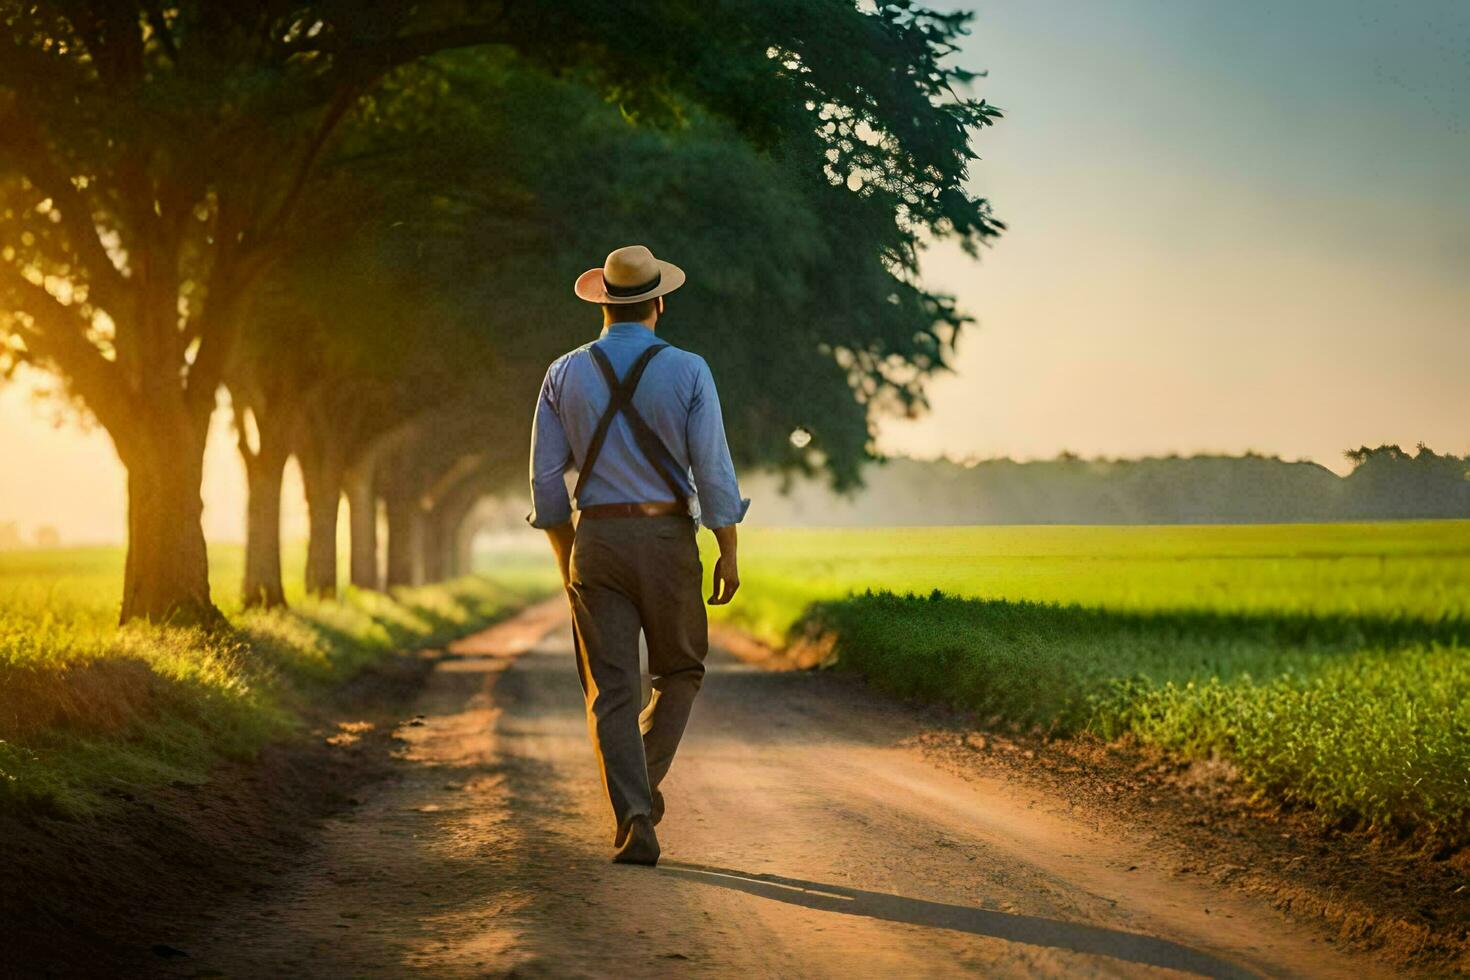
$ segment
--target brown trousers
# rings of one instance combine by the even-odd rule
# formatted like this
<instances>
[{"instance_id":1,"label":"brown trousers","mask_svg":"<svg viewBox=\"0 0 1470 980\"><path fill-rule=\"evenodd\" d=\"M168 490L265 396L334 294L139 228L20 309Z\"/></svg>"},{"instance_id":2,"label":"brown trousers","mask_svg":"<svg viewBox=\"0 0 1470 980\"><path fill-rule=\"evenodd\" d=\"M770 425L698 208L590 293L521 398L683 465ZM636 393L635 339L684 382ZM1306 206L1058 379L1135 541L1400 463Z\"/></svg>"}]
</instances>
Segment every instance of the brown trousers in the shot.
<instances>
[{"instance_id":1,"label":"brown trousers","mask_svg":"<svg viewBox=\"0 0 1470 980\"><path fill-rule=\"evenodd\" d=\"M589 729L616 822L615 835L637 814L651 814L652 794L669 770L704 675L708 643L706 614L702 594L702 569L691 518L680 516L586 519L577 526L571 563L570 595L579 673L586 701ZM653 696L647 710L643 711L639 648L640 629L647 640Z\"/></svg>"}]
</instances>

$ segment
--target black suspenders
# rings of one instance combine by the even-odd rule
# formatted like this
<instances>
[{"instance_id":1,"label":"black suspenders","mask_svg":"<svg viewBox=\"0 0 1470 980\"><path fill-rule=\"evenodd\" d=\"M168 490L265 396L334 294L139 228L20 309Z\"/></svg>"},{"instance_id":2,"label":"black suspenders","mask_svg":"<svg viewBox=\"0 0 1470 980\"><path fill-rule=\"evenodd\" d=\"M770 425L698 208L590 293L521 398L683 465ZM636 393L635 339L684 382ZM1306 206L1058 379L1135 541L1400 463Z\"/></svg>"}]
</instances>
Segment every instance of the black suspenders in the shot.
<instances>
[{"instance_id":1,"label":"black suspenders","mask_svg":"<svg viewBox=\"0 0 1470 980\"><path fill-rule=\"evenodd\" d=\"M594 344L589 349L609 388L610 398L608 406L595 428L579 472L573 496L580 501L585 482L599 457L613 419L621 412L627 420L639 449L667 486L677 502L688 503L685 492L663 461L676 465L673 455L658 435L635 408L632 399L647 365L668 344L655 344L646 349L633 364L625 378L619 380L614 368L604 352Z\"/></svg>"}]
</instances>

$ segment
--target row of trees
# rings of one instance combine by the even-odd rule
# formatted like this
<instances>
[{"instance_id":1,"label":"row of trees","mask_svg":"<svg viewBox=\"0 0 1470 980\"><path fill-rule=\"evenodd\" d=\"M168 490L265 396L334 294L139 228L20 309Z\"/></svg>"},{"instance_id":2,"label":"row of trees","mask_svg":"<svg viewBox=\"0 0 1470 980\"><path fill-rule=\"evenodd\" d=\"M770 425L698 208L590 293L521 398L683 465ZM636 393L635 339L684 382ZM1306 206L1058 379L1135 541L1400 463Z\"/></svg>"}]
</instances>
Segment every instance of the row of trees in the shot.
<instances>
[{"instance_id":1,"label":"row of trees","mask_svg":"<svg viewBox=\"0 0 1470 980\"><path fill-rule=\"evenodd\" d=\"M865 473L866 491L854 500L837 499L824 487L802 484L780 501L758 483L752 488L769 500L762 519L775 524L892 525L1057 523L1066 524L1275 523L1358 520L1470 518L1470 457L1443 456L1422 445L1413 452L1388 445L1349 451L1355 469L1344 477L1312 461L1291 462L1259 454L1095 460L1064 454L1055 459L1023 462L999 458L964 464L948 461L891 460Z\"/></svg>"},{"instance_id":2,"label":"row of trees","mask_svg":"<svg viewBox=\"0 0 1470 980\"><path fill-rule=\"evenodd\" d=\"M1375 448L1361 446L1343 453L1355 466L1343 483L1337 506L1338 512L1348 519L1421 518L1470 518L1470 455L1459 457L1449 453L1440 454L1421 442L1410 452L1395 444L1382 444Z\"/></svg>"},{"instance_id":3,"label":"row of trees","mask_svg":"<svg viewBox=\"0 0 1470 980\"><path fill-rule=\"evenodd\" d=\"M291 455L300 461L310 509L309 588L324 595L336 588L335 525L345 495L353 528L352 581L376 586L376 502L388 513L388 585L456 572L455 539L475 499L521 474L530 409L545 363L594 329L566 284L613 245L641 240L689 268L692 282L670 303L669 338L707 354L725 394L734 451L741 462L827 475L839 487L853 484L870 453L873 412L922 408L925 379L944 365L965 317L915 280L922 239L948 236L973 251L1002 228L965 184L976 132L999 115L989 104L954 94L972 76L949 63L967 16L931 12L908 1L774 0L495 3L466 0L310 2L0 0L6 55L0 62L0 367L33 366L58 378L64 394L108 432L128 473L128 556L121 617L212 622L200 496L204 441L219 389L228 388L249 482L247 601L280 604L280 476Z\"/></svg>"},{"instance_id":4,"label":"row of trees","mask_svg":"<svg viewBox=\"0 0 1470 980\"><path fill-rule=\"evenodd\" d=\"M28 542L22 534L17 523L13 521L0 521L0 551L14 550L26 547ZM43 525L35 529L33 541L36 548L54 548L59 546L61 542L60 534L54 526Z\"/></svg>"}]
</instances>

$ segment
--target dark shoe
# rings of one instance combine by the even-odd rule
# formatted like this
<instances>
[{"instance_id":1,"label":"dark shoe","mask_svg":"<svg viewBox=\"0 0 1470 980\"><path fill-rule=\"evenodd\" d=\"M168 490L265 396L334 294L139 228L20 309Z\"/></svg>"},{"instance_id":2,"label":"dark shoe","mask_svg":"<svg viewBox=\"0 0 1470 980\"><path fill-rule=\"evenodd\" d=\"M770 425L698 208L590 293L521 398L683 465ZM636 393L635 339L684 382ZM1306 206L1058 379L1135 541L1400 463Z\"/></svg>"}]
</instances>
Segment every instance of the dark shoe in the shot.
<instances>
[{"instance_id":1,"label":"dark shoe","mask_svg":"<svg viewBox=\"0 0 1470 980\"><path fill-rule=\"evenodd\" d=\"M656 866L660 855L660 849L654 829L652 819L646 815L638 815L631 819L622 837L622 841L612 859L614 863L619 863Z\"/></svg>"},{"instance_id":2,"label":"dark shoe","mask_svg":"<svg viewBox=\"0 0 1470 980\"><path fill-rule=\"evenodd\" d=\"M665 810L665 803L663 795L659 789L655 788L651 790L652 798L652 810L651 817L652 823L656 826L662 821Z\"/></svg>"}]
</instances>

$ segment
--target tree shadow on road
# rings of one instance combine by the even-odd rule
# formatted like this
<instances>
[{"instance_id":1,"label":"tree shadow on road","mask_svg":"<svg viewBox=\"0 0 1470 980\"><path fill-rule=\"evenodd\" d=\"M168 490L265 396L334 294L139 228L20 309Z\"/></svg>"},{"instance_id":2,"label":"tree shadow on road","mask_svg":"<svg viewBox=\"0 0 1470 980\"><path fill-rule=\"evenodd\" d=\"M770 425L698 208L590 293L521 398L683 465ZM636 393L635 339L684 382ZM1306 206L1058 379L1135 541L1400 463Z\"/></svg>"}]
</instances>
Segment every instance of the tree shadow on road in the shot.
<instances>
[{"instance_id":1,"label":"tree shadow on road","mask_svg":"<svg viewBox=\"0 0 1470 980\"><path fill-rule=\"evenodd\" d=\"M764 898L817 910L958 931L1037 946L1108 956L1123 961L1183 971L1214 978L1254 978L1255 973L1207 953L1163 939L1089 925L936 902L773 875L748 873L729 869L670 861L660 863L659 872L694 882L728 888Z\"/></svg>"}]
</instances>

